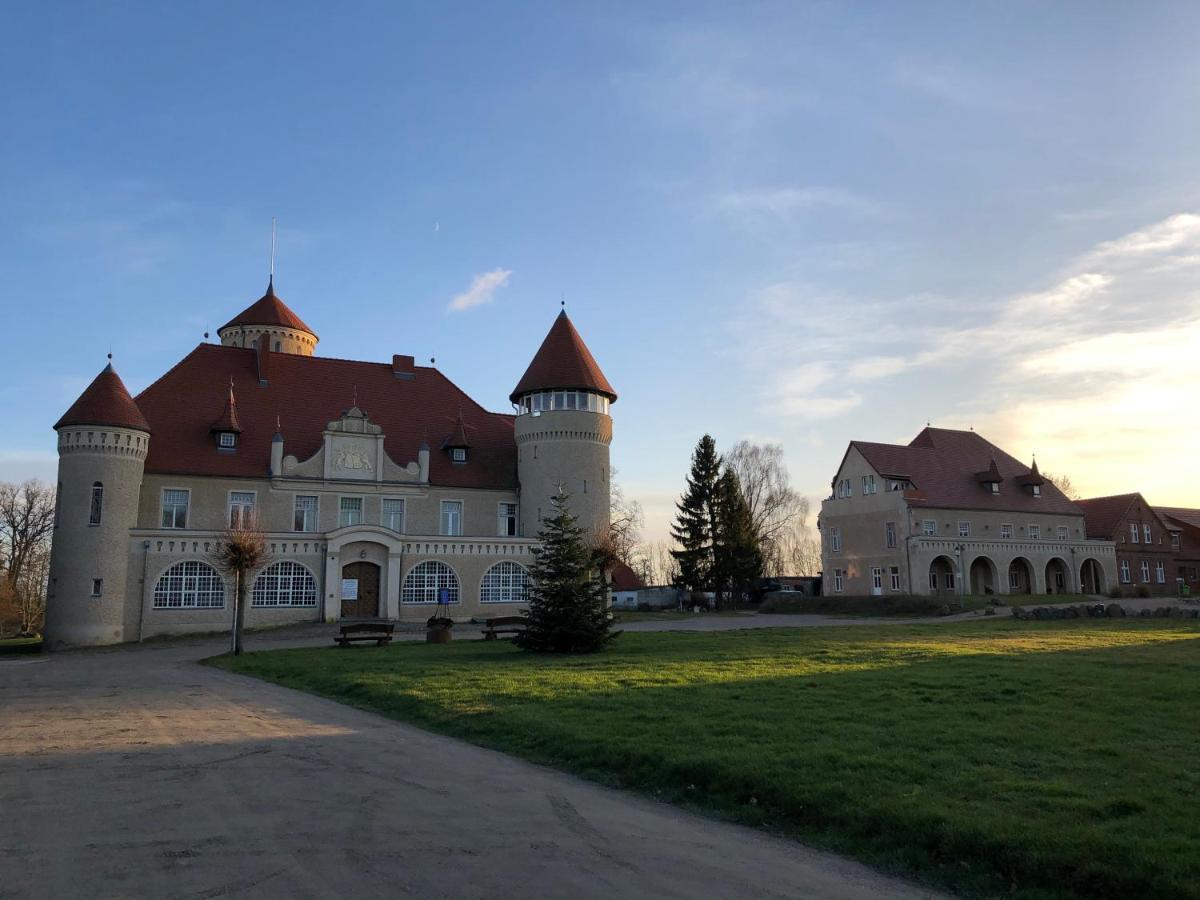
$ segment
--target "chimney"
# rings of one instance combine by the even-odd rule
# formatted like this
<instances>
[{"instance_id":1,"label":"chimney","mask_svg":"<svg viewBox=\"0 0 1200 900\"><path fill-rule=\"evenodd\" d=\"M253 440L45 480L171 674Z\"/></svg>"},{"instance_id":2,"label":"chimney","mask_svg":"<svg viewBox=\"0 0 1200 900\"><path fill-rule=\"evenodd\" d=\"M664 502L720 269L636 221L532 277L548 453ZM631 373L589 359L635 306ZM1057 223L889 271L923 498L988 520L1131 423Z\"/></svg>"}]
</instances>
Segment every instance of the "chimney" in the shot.
<instances>
[{"instance_id":1,"label":"chimney","mask_svg":"<svg viewBox=\"0 0 1200 900\"><path fill-rule=\"evenodd\" d=\"M278 430L272 438L270 472L271 476L277 478L282 476L283 472L284 438Z\"/></svg>"},{"instance_id":2,"label":"chimney","mask_svg":"<svg viewBox=\"0 0 1200 900\"><path fill-rule=\"evenodd\" d=\"M266 385L269 381L269 360L271 352L270 347L270 336L265 332L259 336L256 347L257 370L259 383Z\"/></svg>"},{"instance_id":3,"label":"chimney","mask_svg":"<svg viewBox=\"0 0 1200 900\"><path fill-rule=\"evenodd\" d=\"M423 441L418 452L419 480L423 483L429 483L430 465L430 449L428 443Z\"/></svg>"},{"instance_id":4,"label":"chimney","mask_svg":"<svg viewBox=\"0 0 1200 900\"><path fill-rule=\"evenodd\" d=\"M411 380L415 378L415 370L414 357L411 355L393 355L392 366L394 377L401 380Z\"/></svg>"}]
</instances>

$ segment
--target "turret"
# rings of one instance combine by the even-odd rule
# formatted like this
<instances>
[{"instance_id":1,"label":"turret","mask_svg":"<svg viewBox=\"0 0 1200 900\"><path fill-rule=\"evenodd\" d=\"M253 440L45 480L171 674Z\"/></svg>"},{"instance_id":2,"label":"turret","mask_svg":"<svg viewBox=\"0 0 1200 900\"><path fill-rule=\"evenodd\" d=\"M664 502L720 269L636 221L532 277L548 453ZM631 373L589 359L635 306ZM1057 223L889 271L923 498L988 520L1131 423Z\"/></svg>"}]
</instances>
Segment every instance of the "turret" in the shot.
<instances>
[{"instance_id":1,"label":"turret","mask_svg":"<svg viewBox=\"0 0 1200 900\"><path fill-rule=\"evenodd\" d=\"M150 432L149 425L110 363L54 426L58 434L59 469L46 618L46 638L49 646L119 643L136 638L141 586L129 583L130 531L136 524L141 485Z\"/></svg>"},{"instance_id":2,"label":"turret","mask_svg":"<svg viewBox=\"0 0 1200 900\"><path fill-rule=\"evenodd\" d=\"M551 513L551 499L562 487L570 496L570 509L583 527L596 536L606 534L610 520L610 476L609 447L613 433L609 407L618 397L564 310L559 315L509 399L519 408L514 430L518 448L521 534L528 537L536 536L542 519Z\"/></svg>"},{"instance_id":3,"label":"turret","mask_svg":"<svg viewBox=\"0 0 1200 900\"><path fill-rule=\"evenodd\" d=\"M274 292L272 276L265 294L217 331L224 346L249 347L256 346L260 336L266 336L268 342L265 348L271 351L310 356L314 354L318 336Z\"/></svg>"}]
</instances>

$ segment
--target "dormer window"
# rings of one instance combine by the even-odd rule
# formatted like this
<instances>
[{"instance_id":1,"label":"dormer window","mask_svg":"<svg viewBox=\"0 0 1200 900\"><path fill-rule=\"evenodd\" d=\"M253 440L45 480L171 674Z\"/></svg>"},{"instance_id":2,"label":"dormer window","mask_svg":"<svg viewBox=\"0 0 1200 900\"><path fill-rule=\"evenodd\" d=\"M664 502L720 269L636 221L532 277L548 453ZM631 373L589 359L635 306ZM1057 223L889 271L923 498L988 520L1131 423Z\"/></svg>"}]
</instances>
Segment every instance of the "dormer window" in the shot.
<instances>
[{"instance_id":1,"label":"dormer window","mask_svg":"<svg viewBox=\"0 0 1200 900\"><path fill-rule=\"evenodd\" d=\"M218 435L218 447L222 449L235 449L237 436L235 432L220 432Z\"/></svg>"},{"instance_id":2,"label":"dormer window","mask_svg":"<svg viewBox=\"0 0 1200 900\"><path fill-rule=\"evenodd\" d=\"M991 494L998 495L1000 492L1000 484L995 482L990 482Z\"/></svg>"},{"instance_id":3,"label":"dormer window","mask_svg":"<svg viewBox=\"0 0 1200 900\"><path fill-rule=\"evenodd\" d=\"M1041 486L1036 484L1032 486L1032 490L1033 496L1037 497L1041 497Z\"/></svg>"},{"instance_id":4,"label":"dormer window","mask_svg":"<svg viewBox=\"0 0 1200 900\"><path fill-rule=\"evenodd\" d=\"M467 459L467 452L466 448L452 448L450 452L452 462L457 463L465 463Z\"/></svg>"}]
</instances>

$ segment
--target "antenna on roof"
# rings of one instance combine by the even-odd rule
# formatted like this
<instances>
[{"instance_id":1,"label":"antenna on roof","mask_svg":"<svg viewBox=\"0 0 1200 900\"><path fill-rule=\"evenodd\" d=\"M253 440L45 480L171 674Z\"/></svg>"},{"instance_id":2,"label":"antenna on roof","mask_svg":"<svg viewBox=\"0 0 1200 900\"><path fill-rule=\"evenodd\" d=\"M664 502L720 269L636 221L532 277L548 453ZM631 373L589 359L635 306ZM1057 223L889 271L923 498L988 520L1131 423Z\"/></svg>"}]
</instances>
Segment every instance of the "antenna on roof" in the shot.
<instances>
[{"instance_id":1,"label":"antenna on roof","mask_svg":"<svg viewBox=\"0 0 1200 900\"><path fill-rule=\"evenodd\" d=\"M270 268L269 281L273 286L273 279L275 267L276 247L276 218L272 216L271 241Z\"/></svg>"}]
</instances>

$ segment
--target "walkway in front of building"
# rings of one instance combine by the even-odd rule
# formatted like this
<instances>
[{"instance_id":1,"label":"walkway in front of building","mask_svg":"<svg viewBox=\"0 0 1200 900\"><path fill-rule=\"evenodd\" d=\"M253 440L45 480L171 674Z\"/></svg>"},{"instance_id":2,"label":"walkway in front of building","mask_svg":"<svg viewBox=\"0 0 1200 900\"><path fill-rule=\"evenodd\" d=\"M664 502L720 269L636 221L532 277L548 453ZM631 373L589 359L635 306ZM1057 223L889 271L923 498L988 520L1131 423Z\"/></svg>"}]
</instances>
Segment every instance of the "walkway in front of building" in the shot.
<instances>
[{"instance_id":1,"label":"walkway in front of building","mask_svg":"<svg viewBox=\"0 0 1200 900\"><path fill-rule=\"evenodd\" d=\"M842 858L649 801L339 704L202 665L197 660L224 651L224 640L206 639L8 659L0 667L0 893L6 896L347 896L492 897L920 897L932 894ZM313 633L251 636L249 650L313 642Z\"/></svg>"}]
</instances>

